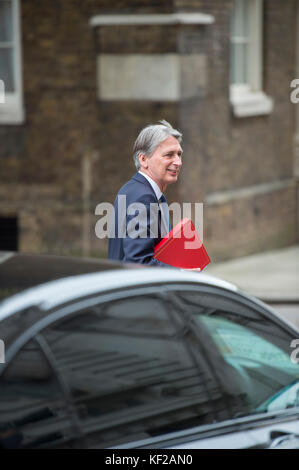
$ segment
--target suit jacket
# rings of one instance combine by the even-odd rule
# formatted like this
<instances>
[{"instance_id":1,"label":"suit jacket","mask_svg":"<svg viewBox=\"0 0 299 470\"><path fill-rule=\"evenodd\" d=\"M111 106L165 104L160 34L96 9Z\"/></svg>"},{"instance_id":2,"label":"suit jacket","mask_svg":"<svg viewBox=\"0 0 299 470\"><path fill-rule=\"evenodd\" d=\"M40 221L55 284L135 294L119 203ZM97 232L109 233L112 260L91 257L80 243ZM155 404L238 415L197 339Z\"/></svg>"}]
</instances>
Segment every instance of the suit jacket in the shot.
<instances>
[{"instance_id":1,"label":"suit jacket","mask_svg":"<svg viewBox=\"0 0 299 470\"><path fill-rule=\"evenodd\" d=\"M140 263L164 267L172 267L153 258L155 245L161 240L161 213L159 209L157 197L149 181L138 172L119 190L114 203L115 219L115 237L109 237L108 258L114 260L118 260L126 262ZM129 206L136 203L142 203L143 207L146 212L146 218L143 217L141 223L136 225L144 237L131 238L128 234L128 225L130 228L130 222L139 214L133 210L129 215L127 212ZM154 204L155 210L150 210L150 204ZM125 196L125 198L119 198L119 196ZM119 236L120 232L123 235ZM132 223L131 226L136 224Z\"/></svg>"}]
</instances>

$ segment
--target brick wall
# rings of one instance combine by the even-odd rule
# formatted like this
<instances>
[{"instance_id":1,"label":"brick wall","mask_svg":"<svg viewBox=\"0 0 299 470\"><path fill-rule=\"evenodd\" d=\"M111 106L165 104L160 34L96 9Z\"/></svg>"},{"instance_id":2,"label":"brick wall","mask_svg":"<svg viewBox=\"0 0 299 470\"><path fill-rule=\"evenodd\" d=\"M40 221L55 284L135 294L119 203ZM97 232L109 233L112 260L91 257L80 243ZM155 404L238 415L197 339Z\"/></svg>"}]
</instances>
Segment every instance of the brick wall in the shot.
<instances>
[{"instance_id":1,"label":"brick wall","mask_svg":"<svg viewBox=\"0 0 299 470\"><path fill-rule=\"evenodd\" d=\"M88 0L42 1L25 0L22 5L24 95L26 118L22 126L0 126L0 154L1 214L19 215L20 250L57 253L105 255L106 242L95 238L94 227L97 217L93 215L96 204L103 201L112 201L118 189L135 171L131 156L133 143L139 130L145 125L163 118L184 131L184 164L180 182L167 190L168 201L204 202L205 242L212 259L217 260L293 243L296 239L296 193L292 183L284 189L234 199L222 204L209 204L209 197L215 193L256 186L278 180L291 180L293 163L292 144L294 129L294 108L289 99L289 83L294 77L294 0L265 0L264 66L264 89L274 100L274 111L268 116L237 119L232 116L228 98L229 78L229 34L230 0L167 0L163 1L139 0ZM206 88L196 99L183 99L178 102L98 102L97 96L96 56L101 53L170 53L201 53L206 59ZM215 24L197 27L189 26L106 27L93 29L87 24L91 16L102 13L170 12L175 10L207 12L215 17ZM84 170L85 161L89 161L89 171ZM86 243L86 229L90 235Z\"/></svg>"}]
</instances>

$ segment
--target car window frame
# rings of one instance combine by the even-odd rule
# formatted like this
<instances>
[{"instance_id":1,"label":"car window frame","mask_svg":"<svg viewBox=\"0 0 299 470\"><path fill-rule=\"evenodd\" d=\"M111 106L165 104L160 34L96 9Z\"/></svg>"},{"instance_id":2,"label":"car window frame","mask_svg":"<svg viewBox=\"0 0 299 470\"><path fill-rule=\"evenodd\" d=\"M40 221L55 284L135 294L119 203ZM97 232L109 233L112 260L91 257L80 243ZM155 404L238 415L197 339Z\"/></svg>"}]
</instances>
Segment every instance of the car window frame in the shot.
<instances>
[{"instance_id":1,"label":"car window frame","mask_svg":"<svg viewBox=\"0 0 299 470\"><path fill-rule=\"evenodd\" d=\"M6 359L6 363L1 364L0 375L5 371L7 365L25 344L42 330L50 325L50 324L61 320L69 315L75 315L87 308L104 303L120 299L123 297L132 297L139 295L155 292L156 294L158 292L157 288L161 289L161 285L156 284L149 286L134 286L129 288L123 287L111 290L105 293L101 292L96 293L76 299L48 310L44 310L45 315L31 325L11 343L5 352ZM34 305L34 309L39 308ZM27 306L25 310L29 310ZM14 312L17 314L21 312Z\"/></svg>"},{"instance_id":2,"label":"car window frame","mask_svg":"<svg viewBox=\"0 0 299 470\"><path fill-rule=\"evenodd\" d=\"M242 292L238 292L230 291L222 287L204 284L193 283L189 281L184 282L173 281L162 285L154 283L150 285L123 287L111 290L105 293L101 292L83 297L46 311L44 316L35 323L30 325L9 347L6 352L6 363L0 365L0 376L5 370L7 365L24 345L41 331L52 323L61 320L69 315L75 315L86 308L123 298L133 297L137 295L150 294L154 294L158 296L167 296L172 295L178 290L186 290L206 293L224 297L230 301L238 302L256 311L263 316L275 323L289 334L293 334L294 330L291 325L286 323L272 310L262 302ZM212 336L210 337L214 343Z\"/></svg>"},{"instance_id":3,"label":"car window frame","mask_svg":"<svg viewBox=\"0 0 299 470\"><path fill-rule=\"evenodd\" d=\"M251 296L241 291L236 292L230 291L221 287L208 285L200 286L194 285L190 283L191 288L190 291L203 292L209 294L217 295L218 297L222 297L229 301L240 304L240 305L250 309L261 315L274 323L279 327L283 329L285 333L290 335L290 340L295 339L292 335L299 333L299 329L298 329L293 325L281 318L277 313L277 312L263 302L258 299ZM290 354L293 350L290 348Z\"/></svg>"},{"instance_id":4,"label":"car window frame","mask_svg":"<svg viewBox=\"0 0 299 470\"><path fill-rule=\"evenodd\" d=\"M172 447L179 446L185 443L211 438L216 438L224 433L233 433L232 439L235 433L241 433L249 428L253 431L263 426L270 427L269 423L280 423L291 422L299 419L299 407L294 408L269 412L261 412L254 415L249 415L210 424L194 427L187 430L183 430L171 433L167 435L153 437L146 439L135 441L129 445L118 446L118 448L152 448L153 445L158 448ZM241 291L233 292L221 287L204 284L189 283L178 283L168 284L164 290L168 293L175 293L177 288L182 288L195 292L201 291L204 293L214 294L234 302L238 302L254 310L271 321L284 330L287 334L291 335L295 333L296 329L290 324L281 319L275 311L261 301ZM209 335L218 350L218 348L210 333Z\"/></svg>"},{"instance_id":5,"label":"car window frame","mask_svg":"<svg viewBox=\"0 0 299 470\"><path fill-rule=\"evenodd\" d=\"M85 303L91 301L91 305L98 302L98 299L103 299L100 303L123 297L123 292L133 292L129 295L135 296L134 292L138 292L142 291L150 293L155 289L159 289L159 292L166 292L175 290L177 287L188 286L195 290L223 296L230 300L238 301L250 308L255 308L260 313L273 321L283 329L290 334L299 334L299 328L280 317L277 312L260 300L251 296L240 290L236 292L219 286L212 286L208 284L189 281L173 281L162 285L157 283L153 283L149 286L145 286L139 285L127 287L123 286L119 288L110 290L104 293L103 291L82 297L54 307L48 310L40 309L36 304L29 308L28 306L23 310L16 311L13 315L23 313L21 312L32 308L40 312L40 319L29 326L25 331L10 343L6 351L6 363L0 365L0 375L4 372L6 365L24 344L46 326L52 322L62 318L71 313L72 305L82 305L83 310ZM78 310L82 307L78 307Z\"/></svg>"},{"instance_id":6,"label":"car window frame","mask_svg":"<svg viewBox=\"0 0 299 470\"><path fill-rule=\"evenodd\" d=\"M7 353L7 363L11 362L15 356L30 340L34 340L38 337L43 338L42 331L52 324L67 318L78 315L82 311L94 306L100 307L106 303L124 299L133 298L137 296L141 297L145 295L153 295L162 302L169 318L173 317L168 305L168 292L171 285L177 286L177 282L173 283L155 284L131 287L127 289L123 287L104 294L102 293L94 294L85 298L77 299L64 305L56 307L52 310L47 312L46 316L40 319L35 323L30 325L28 329L11 345ZM188 347L188 340L183 338L184 345L187 353L190 359L199 370L201 366ZM217 382L213 366L207 365L208 372L212 377L215 382ZM189 283L185 282L179 284L180 286L187 287ZM57 376L58 372L51 360L52 369L53 367ZM173 315L175 317L177 313L182 320L182 316L177 310ZM172 319L171 320L175 327L175 321ZM65 382L63 388L68 387ZM46 353L45 347L42 352Z\"/></svg>"},{"instance_id":7,"label":"car window frame","mask_svg":"<svg viewBox=\"0 0 299 470\"><path fill-rule=\"evenodd\" d=\"M48 322L48 325L44 325L39 331L42 336L42 331L53 323L55 323L64 319L78 316L80 312L91 306L95 305L100 308L101 305L105 305L110 299L112 296L112 302L121 300L125 300L129 298L141 297L144 295L153 295L162 302L163 306L164 306L166 315L170 318L172 315L169 311L169 306L167 305L168 297L167 288L169 284L161 286L161 284L154 284L156 285L137 287L132 289L124 288L119 289L116 297L115 292L100 296L92 297L91 302L85 303L85 301L82 303L77 301L72 303L73 304L80 305L80 307L75 309L71 314L65 313L64 308L62 309L63 313L59 318L55 318L52 322ZM198 368L200 373L202 372L201 365L191 352L188 346L188 341L183 337L184 346L187 354L190 359L190 362L193 362L195 367ZM205 368L207 368L215 383L217 382L215 373L214 372L214 368L209 365ZM162 439L165 434L158 435L148 439ZM178 315L181 319L181 314L176 310L174 316ZM174 320L172 319L173 326L177 326ZM182 329L180 324L180 331L177 331L180 333ZM176 431L172 431L171 434L176 433ZM165 334L165 340L167 340L167 336ZM183 283L184 286L189 283ZM98 299L102 299L100 303ZM84 431L82 427L80 431Z\"/></svg>"},{"instance_id":8,"label":"car window frame","mask_svg":"<svg viewBox=\"0 0 299 470\"><path fill-rule=\"evenodd\" d=\"M66 416L68 420L69 425L73 432L67 439L64 439L59 442L60 446L72 440L72 445L75 448L79 448L79 444L84 443L84 436L82 436L81 430L78 424L77 414L73 413L73 406L71 398L66 387L60 370L56 366L56 362L50 349L42 336L38 333L29 339L18 351L9 363L7 363L7 367L12 364L16 356L20 353L22 354L22 349L31 343L35 344L42 355L49 368L49 369L55 378L60 395L61 403L64 403ZM0 380L3 375L6 375L4 370L2 375L0 375ZM47 448L47 445L46 445L41 448Z\"/></svg>"},{"instance_id":9,"label":"car window frame","mask_svg":"<svg viewBox=\"0 0 299 470\"><path fill-rule=\"evenodd\" d=\"M152 294L166 297L177 290L187 290L212 294L224 297L232 301L240 302L246 306L252 308L278 325L291 335L294 331L291 325L284 323L277 314L261 302L241 292L236 292L217 286L212 286L204 283L200 284L187 281L182 281L166 282L162 285L157 283L118 288L105 293L100 292L57 306L49 311L45 311L45 316L32 325L17 338L10 346L6 354L7 363L2 365L6 366L26 343L37 336L42 330L53 323L69 316L76 315L86 308L112 301L144 294ZM172 432L169 436L165 434L160 436L153 437L146 440L135 441L122 447L125 448L139 448L147 447L154 443L158 447L168 445L175 445L179 440L179 443L198 440L207 437L215 437L224 432L238 431L248 427L248 423L266 422L270 419L277 418L277 420L293 419L293 415L298 415L298 410L291 410L291 412L284 410L282 412L262 413L257 416L249 416L203 425L186 430ZM6 369L0 370L0 374ZM123 446L117 446L118 449Z\"/></svg>"}]
</instances>

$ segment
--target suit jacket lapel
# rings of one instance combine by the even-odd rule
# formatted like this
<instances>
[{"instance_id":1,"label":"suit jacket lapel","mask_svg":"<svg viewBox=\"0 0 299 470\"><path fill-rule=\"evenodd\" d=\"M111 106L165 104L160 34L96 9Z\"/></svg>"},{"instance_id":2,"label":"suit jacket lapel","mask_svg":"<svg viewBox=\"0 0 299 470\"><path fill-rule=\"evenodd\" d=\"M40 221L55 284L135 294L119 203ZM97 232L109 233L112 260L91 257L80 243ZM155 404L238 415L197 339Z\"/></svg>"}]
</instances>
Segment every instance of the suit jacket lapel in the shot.
<instances>
[{"instance_id":1,"label":"suit jacket lapel","mask_svg":"<svg viewBox=\"0 0 299 470\"><path fill-rule=\"evenodd\" d=\"M149 181L140 173L138 172L131 178L134 180L144 184L149 188L150 188L155 197L158 203L158 200L155 192Z\"/></svg>"},{"instance_id":2,"label":"suit jacket lapel","mask_svg":"<svg viewBox=\"0 0 299 470\"><path fill-rule=\"evenodd\" d=\"M145 185L151 190L154 195L157 202L159 204L156 194L153 188L150 183L141 173L137 172L132 178L134 180ZM161 220L161 213L160 206L158 206L159 210L158 211L158 240L162 239L161 238L161 223L163 223ZM168 230L166 230L166 233L168 233Z\"/></svg>"}]
</instances>

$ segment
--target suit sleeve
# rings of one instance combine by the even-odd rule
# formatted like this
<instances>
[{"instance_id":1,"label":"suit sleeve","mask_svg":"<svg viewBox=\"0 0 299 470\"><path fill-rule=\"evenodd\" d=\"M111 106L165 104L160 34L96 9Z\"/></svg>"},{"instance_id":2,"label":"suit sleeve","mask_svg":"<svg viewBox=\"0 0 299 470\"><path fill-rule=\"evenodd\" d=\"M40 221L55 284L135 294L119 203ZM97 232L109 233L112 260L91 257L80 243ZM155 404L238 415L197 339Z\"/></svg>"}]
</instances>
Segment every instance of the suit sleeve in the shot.
<instances>
[{"instance_id":1,"label":"suit sleeve","mask_svg":"<svg viewBox=\"0 0 299 470\"><path fill-rule=\"evenodd\" d=\"M142 196L131 204L131 211L129 215L127 212L126 219L127 236L123 240L124 257L123 262L129 262L147 264L149 265L170 268L174 267L154 259L154 248L158 241L159 241L158 212L151 209L151 204L153 204L152 208L156 206L157 208L157 202L153 195L147 194ZM141 204L142 211L138 211L138 205Z\"/></svg>"}]
</instances>

